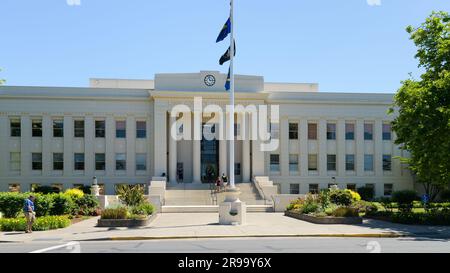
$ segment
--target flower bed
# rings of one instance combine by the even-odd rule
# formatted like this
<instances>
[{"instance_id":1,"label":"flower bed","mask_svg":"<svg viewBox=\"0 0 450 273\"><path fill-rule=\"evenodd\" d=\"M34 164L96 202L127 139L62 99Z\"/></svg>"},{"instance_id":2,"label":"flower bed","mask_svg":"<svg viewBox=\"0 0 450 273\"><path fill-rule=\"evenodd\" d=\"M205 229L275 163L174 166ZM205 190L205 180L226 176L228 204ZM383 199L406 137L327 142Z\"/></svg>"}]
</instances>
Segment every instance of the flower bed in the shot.
<instances>
[{"instance_id":1,"label":"flower bed","mask_svg":"<svg viewBox=\"0 0 450 273\"><path fill-rule=\"evenodd\" d=\"M304 198L298 199L294 201L287 207L286 216L318 224L362 224L362 219L359 214L369 211L376 211L377 209L372 203L360 200L361 198L358 193L348 190L340 190L336 188L321 191L319 194L309 194Z\"/></svg>"}]
</instances>

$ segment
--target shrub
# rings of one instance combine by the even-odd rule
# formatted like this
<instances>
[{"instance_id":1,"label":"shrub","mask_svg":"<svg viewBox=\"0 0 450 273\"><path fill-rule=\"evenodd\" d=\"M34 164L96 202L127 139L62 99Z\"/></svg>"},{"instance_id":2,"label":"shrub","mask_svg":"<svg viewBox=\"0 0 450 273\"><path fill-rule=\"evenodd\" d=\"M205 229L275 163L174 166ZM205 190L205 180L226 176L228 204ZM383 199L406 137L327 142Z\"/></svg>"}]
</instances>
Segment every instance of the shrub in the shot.
<instances>
[{"instance_id":1,"label":"shrub","mask_svg":"<svg viewBox=\"0 0 450 273\"><path fill-rule=\"evenodd\" d=\"M348 207L339 207L333 211L332 214L335 217L358 217L359 215L358 210L354 208Z\"/></svg>"},{"instance_id":2,"label":"shrub","mask_svg":"<svg viewBox=\"0 0 450 273\"><path fill-rule=\"evenodd\" d=\"M353 199L351 194L349 191L343 190L334 190L330 192L330 198L331 202L335 204L344 206L348 206L351 204Z\"/></svg>"},{"instance_id":3,"label":"shrub","mask_svg":"<svg viewBox=\"0 0 450 273\"><path fill-rule=\"evenodd\" d=\"M64 193L67 195L71 197L73 199L71 200L76 200L82 198L84 196L84 192L82 190L78 189L69 189Z\"/></svg>"},{"instance_id":4,"label":"shrub","mask_svg":"<svg viewBox=\"0 0 450 273\"><path fill-rule=\"evenodd\" d=\"M346 189L345 191L349 192L351 194L353 202L354 201L360 201L361 199L361 198L360 194L354 191Z\"/></svg>"},{"instance_id":5,"label":"shrub","mask_svg":"<svg viewBox=\"0 0 450 273\"><path fill-rule=\"evenodd\" d=\"M0 210L6 218L14 218L18 216L22 211L23 210L24 202L27 197L25 194L4 192L6 193L0 193Z\"/></svg>"},{"instance_id":6,"label":"shrub","mask_svg":"<svg viewBox=\"0 0 450 273\"><path fill-rule=\"evenodd\" d=\"M133 206L137 206L145 202L144 192L144 188L140 185L118 185L117 188L117 193L119 197L120 200L126 205L131 207Z\"/></svg>"},{"instance_id":7,"label":"shrub","mask_svg":"<svg viewBox=\"0 0 450 273\"><path fill-rule=\"evenodd\" d=\"M48 194L55 193L59 193L60 191L60 189L56 187L46 186L39 186L33 190L35 191L33 192L37 193Z\"/></svg>"},{"instance_id":8,"label":"shrub","mask_svg":"<svg viewBox=\"0 0 450 273\"><path fill-rule=\"evenodd\" d=\"M319 202L321 205L322 210L324 210L329 206L331 201L330 200L330 190L328 189L323 189L325 190L321 190L319 194Z\"/></svg>"},{"instance_id":9,"label":"shrub","mask_svg":"<svg viewBox=\"0 0 450 273\"><path fill-rule=\"evenodd\" d=\"M357 191L360 196L362 200L368 201L372 201L374 197L375 193L374 194L374 189L371 187L360 187L362 188L358 188Z\"/></svg>"},{"instance_id":10,"label":"shrub","mask_svg":"<svg viewBox=\"0 0 450 273\"><path fill-rule=\"evenodd\" d=\"M77 211L76 211L78 215L91 216L95 216L97 213L97 209L99 208L99 204L98 200L95 196L86 194L81 198L80 198L74 201L77 207Z\"/></svg>"},{"instance_id":11,"label":"shrub","mask_svg":"<svg viewBox=\"0 0 450 273\"><path fill-rule=\"evenodd\" d=\"M77 189L81 190L81 192L82 190L84 194L91 194L91 186L84 185L82 186L77 187Z\"/></svg>"},{"instance_id":12,"label":"shrub","mask_svg":"<svg viewBox=\"0 0 450 273\"><path fill-rule=\"evenodd\" d=\"M51 215L61 215L72 214L76 208L75 204L71 197L68 195L61 193L57 194L52 194L53 200L53 206L51 210Z\"/></svg>"},{"instance_id":13,"label":"shrub","mask_svg":"<svg viewBox=\"0 0 450 273\"><path fill-rule=\"evenodd\" d=\"M72 223L67 216L47 216L45 217L38 217L34 223L32 229L35 231L42 231L63 228L67 227ZM26 219L22 217L23 218L16 218L10 219L4 218L0 219L0 231L25 231L26 227Z\"/></svg>"},{"instance_id":14,"label":"shrub","mask_svg":"<svg viewBox=\"0 0 450 273\"><path fill-rule=\"evenodd\" d=\"M38 217L47 216L51 214L51 211L53 207L53 196L51 195L35 194L36 199L34 203L35 207L36 216Z\"/></svg>"},{"instance_id":15,"label":"shrub","mask_svg":"<svg viewBox=\"0 0 450 273\"><path fill-rule=\"evenodd\" d=\"M450 202L450 189L447 189L443 190L440 194L440 200L444 202Z\"/></svg>"},{"instance_id":16,"label":"shrub","mask_svg":"<svg viewBox=\"0 0 450 273\"><path fill-rule=\"evenodd\" d=\"M372 214L378 211L378 207L374 204L373 203L361 200L360 201L354 202L351 207L357 210L358 212L363 213L367 213Z\"/></svg>"},{"instance_id":17,"label":"shrub","mask_svg":"<svg viewBox=\"0 0 450 273\"><path fill-rule=\"evenodd\" d=\"M116 208L108 208L102 211L101 215L101 219L127 219L129 214L127 208L125 207L118 207Z\"/></svg>"},{"instance_id":18,"label":"shrub","mask_svg":"<svg viewBox=\"0 0 450 273\"><path fill-rule=\"evenodd\" d=\"M393 192L392 197L393 202L397 202L400 210L406 212L411 211L413 201L414 201L418 199L417 193L415 191L409 190L402 190L404 191L399 191Z\"/></svg>"},{"instance_id":19,"label":"shrub","mask_svg":"<svg viewBox=\"0 0 450 273\"><path fill-rule=\"evenodd\" d=\"M304 214L309 214L318 212L319 208L320 207L318 203L314 202L309 202L311 203L306 203L302 206L301 211Z\"/></svg>"},{"instance_id":20,"label":"shrub","mask_svg":"<svg viewBox=\"0 0 450 273\"><path fill-rule=\"evenodd\" d=\"M131 208L130 210L131 214L144 215L152 215L154 211L154 209L153 205L147 202L142 204Z\"/></svg>"}]
</instances>

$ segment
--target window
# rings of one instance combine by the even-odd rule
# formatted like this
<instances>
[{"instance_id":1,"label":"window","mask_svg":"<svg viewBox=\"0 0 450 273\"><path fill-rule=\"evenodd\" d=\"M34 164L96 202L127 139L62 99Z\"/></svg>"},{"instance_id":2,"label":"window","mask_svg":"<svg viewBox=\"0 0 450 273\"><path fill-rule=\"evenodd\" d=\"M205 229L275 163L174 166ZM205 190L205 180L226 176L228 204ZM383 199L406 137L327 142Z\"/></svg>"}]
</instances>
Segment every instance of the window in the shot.
<instances>
[{"instance_id":1,"label":"window","mask_svg":"<svg viewBox=\"0 0 450 273\"><path fill-rule=\"evenodd\" d=\"M384 184L384 196L391 196L393 192L393 184Z\"/></svg>"},{"instance_id":2,"label":"window","mask_svg":"<svg viewBox=\"0 0 450 273\"><path fill-rule=\"evenodd\" d=\"M357 191L356 186L356 184L347 184L347 189L351 190L356 192Z\"/></svg>"},{"instance_id":3,"label":"window","mask_svg":"<svg viewBox=\"0 0 450 273\"><path fill-rule=\"evenodd\" d=\"M290 184L290 194L300 194L300 185L298 184Z\"/></svg>"},{"instance_id":4,"label":"window","mask_svg":"<svg viewBox=\"0 0 450 273\"><path fill-rule=\"evenodd\" d=\"M270 123L270 127L271 139L279 139L279 123Z\"/></svg>"},{"instance_id":5,"label":"window","mask_svg":"<svg viewBox=\"0 0 450 273\"><path fill-rule=\"evenodd\" d=\"M95 165L96 171L104 171L105 169L105 154L103 153L99 153L95 154Z\"/></svg>"},{"instance_id":6,"label":"window","mask_svg":"<svg viewBox=\"0 0 450 273\"><path fill-rule=\"evenodd\" d=\"M8 186L9 192L20 193L21 191L21 185L19 184L9 184Z\"/></svg>"},{"instance_id":7,"label":"window","mask_svg":"<svg viewBox=\"0 0 450 273\"><path fill-rule=\"evenodd\" d=\"M347 154L346 157L346 171L355 171L355 155L351 154Z\"/></svg>"},{"instance_id":8,"label":"window","mask_svg":"<svg viewBox=\"0 0 450 273\"><path fill-rule=\"evenodd\" d=\"M391 132L392 132L391 124L383 124L382 132L383 138L383 140L391 140L392 138L392 136Z\"/></svg>"},{"instance_id":9,"label":"window","mask_svg":"<svg viewBox=\"0 0 450 273\"><path fill-rule=\"evenodd\" d=\"M289 155L289 170L292 172L297 172L299 169L299 155L297 154L293 154Z\"/></svg>"},{"instance_id":10,"label":"window","mask_svg":"<svg viewBox=\"0 0 450 273\"><path fill-rule=\"evenodd\" d=\"M317 184L309 184L309 192L313 194L315 194L319 193L319 185Z\"/></svg>"},{"instance_id":11,"label":"window","mask_svg":"<svg viewBox=\"0 0 450 273\"><path fill-rule=\"evenodd\" d=\"M292 140L297 140L298 138L298 123L289 123L289 139Z\"/></svg>"},{"instance_id":12,"label":"window","mask_svg":"<svg viewBox=\"0 0 450 273\"><path fill-rule=\"evenodd\" d=\"M64 125L63 120L54 120L53 123L53 137L58 138L63 137L64 135Z\"/></svg>"},{"instance_id":13,"label":"window","mask_svg":"<svg viewBox=\"0 0 450 273\"><path fill-rule=\"evenodd\" d=\"M21 169L21 153L15 152L11 152L10 155L10 171L20 171Z\"/></svg>"},{"instance_id":14,"label":"window","mask_svg":"<svg viewBox=\"0 0 450 273\"><path fill-rule=\"evenodd\" d=\"M364 126L364 139L367 140L373 140L373 124L369 123L365 123Z\"/></svg>"},{"instance_id":15,"label":"window","mask_svg":"<svg viewBox=\"0 0 450 273\"><path fill-rule=\"evenodd\" d=\"M116 154L116 170L126 170L126 154Z\"/></svg>"},{"instance_id":16,"label":"window","mask_svg":"<svg viewBox=\"0 0 450 273\"><path fill-rule=\"evenodd\" d=\"M373 155L364 155L364 170L367 171L373 171Z\"/></svg>"},{"instance_id":17,"label":"window","mask_svg":"<svg viewBox=\"0 0 450 273\"><path fill-rule=\"evenodd\" d=\"M273 172L278 172L280 171L279 160L279 155L277 154L271 154L270 157L270 171Z\"/></svg>"},{"instance_id":18,"label":"window","mask_svg":"<svg viewBox=\"0 0 450 273\"><path fill-rule=\"evenodd\" d=\"M136 124L136 138L146 138L147 136L146 121L137 121Z\"/></svg>"},{"instance_id":19,"label":"window","mask_svg":"<svg viewBox=\"0 0 450 273\"><path fill-rule=\"evenodd\" d=\"M32 153L32 170L42 170L42 153Z\"/></svg>"},{"instance_id":20,"label":"window","mask_svg":"<svg viewBox=\"0 0 450 273\"><path fill-rule=\"evenodd\" d=\"M239 163L235 163L235 174L236 176L240 176L241 174L241 164Z\"/></svg>"},{"instance_id":21,"label":"window","mask_svg":"<svg viewBox=\"0 0 450 273\"><path fill-rule=\"evenodd\" d=\"M334 123L328 123L327 126L327 140L336 140L336 124Z\"/></svg>"},{"instance_id":22,"label":"window","mask_svg":"<svg viewBox=\"0 0 450 273\"><path fill-rule=\"evenodd\" d=\"M318 169L317 158L317 154L309 154L308 157L308 170L311 171L317 171Z\"/></svg>"},{"instance_id":23,"label":"window","mask_svg":"<svg viewBox=\"0 0 450 273\"><path fill-rule=\"evenodd\" d=\"M392 169L392 159L391 155L383 155L383 171L391 171Z\"/></svg>"},{"instance_id":24,"label":"window","mask_svg":"<svg viewBox=\"0 0 450 273\"><path fill-rule=\"evenodd\" d=\"M105 121L103 120L96 120L95 123L95 137L98 138L105 138Z\"/></svg>"},{"instance_id":25,"label":"window","mask_svg":"<svg viewBox=\"0 0 450 273\"><path fill-rule=\"evenodd\" d=\"M74 137L77 138L84 138L85 130L85 124L84 120L75 120L74 123Z\"/></svg>"},{"instance_id":26,"label":"window","mask_svg":"<svg viewBox=\"0 0 450 273\"><path fill-rule=\"evenodd\" d=\"M345 126L345 134L346 140L354 140L355 138L355 124L351 123L346 123Z\"/></svg>"},{"instance_id":27,"label":"window","mask_svg":"<svg viewBox=\"0 0 450 273\"><path fill-rule=\"evenodd\" d=\"M336 155L327 155L327 170L330 171L336 171Z\"/></svg>"},{"instance_id":28,"label":"window","mask_svg":"<svg viewBox=\"0 0 450 273\"><path fill-rule=\"evenodd\" d=\"M12 119L10 122L10 128L11 132L10 133L11 137L21 137L21 123L20 119Z\"/></svg>"},{"instance_id":29,"label":"window","mask_svg":"<svg viewBox=\"0 0 450 273\"><path fill-rule=\"evenodd\" d=\"M308 123L308 139L311 140L317 140L317 124L315 123Z\"/></svg>"},{"instance_id":30,"label":"window","mask_svg":"<svg viewBox=\"0 0 450 273\"><path fill-rule=\"evenodd\" d=\"M42 120L32 120L32 137L42 137Z\"/></svg>"},{"instance_id":31,"label":"window","mask_svg":"<svg viewBox=\"0 0 450 273\"><path fill-rule=\"evenodd\" d=\"M85 157L84 153L75 153L74 156L74 169L78 171L80 171L84 170L85 166Z\"/></svg>"},{"instance_id":32,"label":"window","mask_svg":"<svg viewBox=\"0 0 450 273\"><path fill-rule=\"evenodd\" d=\"M53 156L53 170L63 170L64 168L64 160L63 153L54 153Z\"/></svg>"},{"instance_id":33,"label":"window","mask_svg":"<svg viewBox=\"0 0 450 273\"><path fill-rule=\"evenodd\" d=\"M126 121L116 121L116 138L126 138Z\"/></svg>"},{"instance_id":34,"label":"window","mask_svg":"<svg viewBox=\"0 0 450 273\"><path fill-rule=\"evenodd\" d=\"M147 167L147 154L136 154L136 170L139 171L146 171Z\"/></svg>"}]
</instances>

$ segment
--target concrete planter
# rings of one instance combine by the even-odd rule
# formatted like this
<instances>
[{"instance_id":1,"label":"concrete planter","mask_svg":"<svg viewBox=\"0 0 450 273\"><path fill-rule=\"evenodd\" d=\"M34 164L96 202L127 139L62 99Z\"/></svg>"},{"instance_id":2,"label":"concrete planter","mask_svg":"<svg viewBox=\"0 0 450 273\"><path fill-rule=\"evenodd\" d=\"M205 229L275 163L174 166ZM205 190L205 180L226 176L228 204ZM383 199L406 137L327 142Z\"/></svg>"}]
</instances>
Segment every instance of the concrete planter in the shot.
<instances>
[{"instance_id":1,"label":"concrete planter","mask_svg":"<svg viewBox=\"0 0 450 273\"><path fill-rule=\"evenodd\" d=\"M144 219L134 220L136 219L99 219L97 225L97 227L141 227L149 225L150 223L154 221L157 215L156 213Z\"/></svg>"},{"instance_id":2,"label":"concrete planter","mask_svg":"<svg viewBox=\"0 0 450 273\"><path fill-rule=\"evenodd\" d=\"M310 215L302 214L295 212L290 211L286 211L284 216L286 216L313 223L318 224L362 224L363 220L361 217L330 217L332 216L326 217L318 217Z\"/></svg>"}]
</instances>

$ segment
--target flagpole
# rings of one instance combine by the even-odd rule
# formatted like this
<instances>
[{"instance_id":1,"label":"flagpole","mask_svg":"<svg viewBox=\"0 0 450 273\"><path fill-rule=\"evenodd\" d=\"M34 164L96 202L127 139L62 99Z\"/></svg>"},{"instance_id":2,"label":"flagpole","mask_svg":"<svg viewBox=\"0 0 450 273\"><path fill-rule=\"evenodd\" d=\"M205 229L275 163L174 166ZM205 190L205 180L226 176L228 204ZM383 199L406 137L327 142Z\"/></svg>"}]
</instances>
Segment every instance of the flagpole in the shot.
<instances>
[{"instance_id":1,"label":"flagpole","mask_svg":"<svg viewBox=\"0 0 450 273\"><path fill-rule=\"evenodd\" d=\"M230 0L231 9L230 10L231 33L230 42L230 126L229 130L230 134L230 165L230 186L233 190L235 187L235 144L234 137L235 139L234 126L235 99L234 92L235 92L234 69L234 50L235 52L234 43L234 0Z\"/></svg>"}]
</instances>

